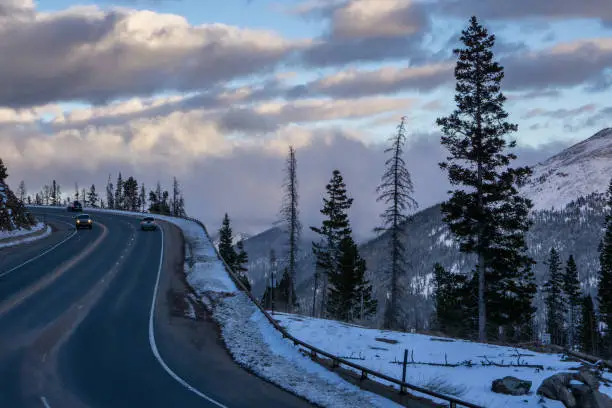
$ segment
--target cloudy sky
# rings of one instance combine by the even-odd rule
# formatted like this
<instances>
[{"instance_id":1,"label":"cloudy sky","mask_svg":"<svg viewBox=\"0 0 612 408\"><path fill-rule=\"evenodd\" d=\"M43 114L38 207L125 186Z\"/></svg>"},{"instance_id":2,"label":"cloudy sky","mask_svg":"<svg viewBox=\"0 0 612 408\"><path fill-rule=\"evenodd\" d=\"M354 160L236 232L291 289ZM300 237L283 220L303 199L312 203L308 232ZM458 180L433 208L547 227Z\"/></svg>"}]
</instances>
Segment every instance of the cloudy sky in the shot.
<instances>
[{"instance_id":1,"label":"cloudy sky","mask_svg":"<svg viewBox=\"0 0 612 408\"><path fill-rule=\"evenodd\" d=\"M54 178L71 194L74 184L104 186L109 175L132 175L150 187L158 179L167 186L174 174L184 186L188 212L216 229L227 210L237 230L253 234L266 228L277 218L281 190L283 162L289 145L296 146L303 222L306 226L320 223L318 214L324 187L335 167L342 171L355 202L351 215L356 232L363 238L376 226L381 209L374 199L385 157L381 150L402 116L407 116L410 142L406 157L415 185L415 197L422 209L444 199L447 186L436 163L443 157L435 118L449 114L453 108L453 50L469 17L476 14L497 37L496 55L506 70L504 87L512 120L519 125L520 163L533 164L609 125L611 108L609 94L612 81L612 1L606 0L427 0L165 0L138 1L0 0L0 155L10 169L9 183L15 188L22 179L32 194Z\"/></svg>"}]
</instances>

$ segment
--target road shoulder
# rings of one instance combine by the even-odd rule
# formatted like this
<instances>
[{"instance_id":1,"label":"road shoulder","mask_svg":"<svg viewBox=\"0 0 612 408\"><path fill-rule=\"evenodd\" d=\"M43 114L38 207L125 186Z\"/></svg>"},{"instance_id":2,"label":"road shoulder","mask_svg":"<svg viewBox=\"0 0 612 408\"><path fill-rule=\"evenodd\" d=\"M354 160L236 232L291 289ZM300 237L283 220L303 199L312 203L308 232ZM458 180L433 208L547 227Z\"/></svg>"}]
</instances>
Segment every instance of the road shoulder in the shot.
<instances>
[{"instance_id":1,"label":"road shoulder","mask_svg":"<svg viewBox=\"0 0 612 408\"><path fill-rule=\"evenodd\" d=\"M267 406L300 407L313 407L310 403L249 372L235 363L229 354L220 335L219 327L187 283L184 268L184 240L182 232L177 226L164 222L165 244L164 268L160 277L156 310L156 341L161 355L168 365L180 376L197 389L226 405L233 407L239 406L246 407L260 405L264 399ZM236 384L240 384L240 392L235 392Z\"/></svg>"}]
</instances>

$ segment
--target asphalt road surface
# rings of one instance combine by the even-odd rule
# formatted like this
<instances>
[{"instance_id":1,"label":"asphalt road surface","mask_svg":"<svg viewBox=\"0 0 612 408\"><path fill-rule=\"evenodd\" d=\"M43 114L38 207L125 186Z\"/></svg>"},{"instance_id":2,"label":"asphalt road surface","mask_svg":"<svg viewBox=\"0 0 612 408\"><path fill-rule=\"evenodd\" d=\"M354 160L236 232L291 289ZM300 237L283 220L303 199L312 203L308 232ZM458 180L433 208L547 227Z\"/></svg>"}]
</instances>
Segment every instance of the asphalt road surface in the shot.
<instances>
[{"instance_id":1,"label":"asphalt road surface","mask_svg":"<svg viewBox=\"0 0 612 408\"><path fill-rule=\"evenodd\" d=\"M0 250L0 408L79 408L168 407L172 408L211 407L241 408L245 407L312 407L309 403L247 372L235 364L224 348L216 327L204 309L196 306L198 320L185 318L181 310L184 305L184 295L189 289L183 280L183 242L180 230L171 224L162 223L163 231L145 232L139 230L137 218L92 212L94 229L75 231L73 214L53 209L32 209L33 213L52 225L54 231L48 238Z\"/></svg>"}]
</instances>

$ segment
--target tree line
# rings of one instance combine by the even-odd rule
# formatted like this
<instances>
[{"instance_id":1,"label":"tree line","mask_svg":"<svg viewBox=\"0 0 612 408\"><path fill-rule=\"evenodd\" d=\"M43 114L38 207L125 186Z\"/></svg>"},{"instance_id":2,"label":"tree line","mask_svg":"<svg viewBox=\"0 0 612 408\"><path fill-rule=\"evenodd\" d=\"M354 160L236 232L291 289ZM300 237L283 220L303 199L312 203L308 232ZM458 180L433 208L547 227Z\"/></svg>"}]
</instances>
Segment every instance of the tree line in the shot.
<instances>
[{"instance_id":1,"label":"tree line","mask_svg":"<svg viewBox=\"0 0 612 408\"><path fill-rule=\"evenodd\" d=\"M164 215L179 216L186 216L184 197L179 182L175 176L173 178L171 191L163 189L159 180L156 184L154 189L149 190L148 194L144 183L140 183L132 176L125 178L120 171L114 184L110 174L108 178L104 193L100 194L93 183L89 188L79 188L78 182L74 184L74 190L72 194L64 194L60 184L55 179L49 184L45 184L38 193L37 191L33 196L27 193L26 185L23 180L19 183L17 194L21 202L29 204L58 206L67 205L74 201L78 201L85 207L140 212L146 212Z\"/></svg>"}]
</instances>

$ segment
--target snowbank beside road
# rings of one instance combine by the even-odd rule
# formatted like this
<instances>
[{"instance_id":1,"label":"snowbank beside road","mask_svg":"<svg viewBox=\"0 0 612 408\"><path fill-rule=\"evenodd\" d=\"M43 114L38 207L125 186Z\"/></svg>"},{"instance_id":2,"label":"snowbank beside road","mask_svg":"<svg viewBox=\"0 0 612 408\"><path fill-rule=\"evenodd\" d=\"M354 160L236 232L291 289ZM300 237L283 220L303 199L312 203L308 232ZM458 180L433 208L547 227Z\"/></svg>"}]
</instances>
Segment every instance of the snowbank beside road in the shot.
<instances>
[{"instance_id":1,"label":"snowbank beside road","mask_svg":"<svg viewBox=\"0 0 612 408\"><path fill-rule=\"evenodd\" d=\"M0 248L6 248L44 238L50 235L52 231L50 226L47 226L45 223L39 222L30 229L18 229L11 231L0 231Z\"/></svg>"},{"instance_id":2,"label":"snowbank beside road","mask_svg":"<svg viewBox=\"0 0 612 408\"><path fill-rule=\"evenodd\" d=\"M238 290L226 271L222 262L217 256L212 243L198 224L187 220L169 219L182 229L189 249L186 261L186 272L188 282L203 299L204 303L212 310L213 316L221 327L222 336L235 361L260 376L312 402L323 406L340 408L375 407L399 407L399 405L387 399L360 389L302 355L296 347L282 336L243 292Z\"/></svg>"}]
</instances>

